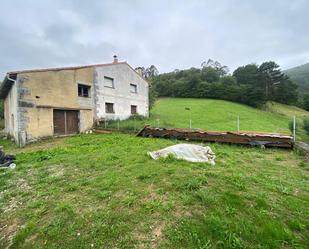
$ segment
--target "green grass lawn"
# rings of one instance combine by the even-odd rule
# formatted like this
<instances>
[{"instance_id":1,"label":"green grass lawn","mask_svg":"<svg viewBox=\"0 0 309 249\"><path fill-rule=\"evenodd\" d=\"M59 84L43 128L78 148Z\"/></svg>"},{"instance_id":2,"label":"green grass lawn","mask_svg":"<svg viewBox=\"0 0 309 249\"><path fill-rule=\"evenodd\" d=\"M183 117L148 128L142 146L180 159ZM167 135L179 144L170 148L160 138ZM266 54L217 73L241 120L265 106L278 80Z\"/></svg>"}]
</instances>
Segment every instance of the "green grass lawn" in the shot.
<instances>
[{"instance_id":1,"label":"green grass lawn","mask_svg":"<svg viewBox=\"0 0 309 249\"><path fill-rule=\"evenodd\" d=\"M140 138L123 134L110 134L102 135L92 134L58 139L53 139L33 144L21 149L15 147L7 141L1 141L8 152L17 153L17 168L13 170L0 170L0 248L75 248L242 248L309 248L309 166L302 157L289 150L264 149L216 144L209 144L217 155L216 166L206 164L178 161L172 158L155 161L146 156L147 151L156 150L178 142L171 140ZM171 105L168 113L182 110ZM205 127L216 129L215 124L210 121ZM197 127L204 123L195 116ZM232 128L232 122L221 128ZM264 127L261 120L255 127ZM159 104L153 112L157 114L159 110ZM285 120L277 119L278 125ZM207 101L207 106L211 106L211 101ZM202 107L192 105L193 109ZM213 113L218 119L221 115ZM184 117L188 114L180 113ZM209 115L210 110L204 113Z\"/></svg>"},{"instance_id":2,"label":"green grass lawn","mask_svg":"<svg viewBox=\"0 0 309 249\"><path fill-rule=\"evenodd\" d=\"M185 128L189 128L190 111L184 109L187 107L191 109L192 127L201 129L219 131L237 131L237 118L239 115L240 121L240 131L252 131L265 132L290 133L288 126L291 119L290 117L279 114L257 109L244 105L221 100L204 99L174 98L162 98L156 102L148 120L133 120L125 121L120 123L120 128L125 127L134 127L134 122L137 130L145 124L149 124L153 126ZM108 126L116 127L116 123L110 123Z\"/></svg>"}]
</instances>

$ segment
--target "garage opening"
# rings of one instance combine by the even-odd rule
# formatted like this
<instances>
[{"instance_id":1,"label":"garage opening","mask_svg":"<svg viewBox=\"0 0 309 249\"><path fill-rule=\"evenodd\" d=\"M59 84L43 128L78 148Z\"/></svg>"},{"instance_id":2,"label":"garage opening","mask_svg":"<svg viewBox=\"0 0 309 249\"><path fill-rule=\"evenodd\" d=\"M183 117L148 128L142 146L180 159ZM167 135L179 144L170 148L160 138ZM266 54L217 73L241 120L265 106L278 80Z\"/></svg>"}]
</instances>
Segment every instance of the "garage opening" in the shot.
<instances>
[{"instance_id":1,"label":"garage opening","mask_svg":"<svg viewBox=\"0 0 309 249\"><path fill-rule=\"evenodd\" d=\"M64 135L75 134L79 132L79 111L71 110L53 110L54 133L54 135Z\"/></svg>"}]
</instances>

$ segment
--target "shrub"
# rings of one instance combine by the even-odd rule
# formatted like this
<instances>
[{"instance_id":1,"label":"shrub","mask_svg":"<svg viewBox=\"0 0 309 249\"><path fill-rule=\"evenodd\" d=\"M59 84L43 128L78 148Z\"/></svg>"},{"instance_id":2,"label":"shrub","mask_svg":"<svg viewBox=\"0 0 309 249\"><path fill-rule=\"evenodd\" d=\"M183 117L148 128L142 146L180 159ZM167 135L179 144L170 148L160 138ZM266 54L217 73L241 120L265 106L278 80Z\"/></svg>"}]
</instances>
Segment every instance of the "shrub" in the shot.
<instances>
[{"instance_id":1,"label":"shrub","mask_svg":"<svg viewBox=\"0 0 309 249\"><path fill-rule=\"evenodd\" d=\"M137 115L131 115L128 119L122 120L117 119L113 120L108 120L100 122L98 126L97 127L109 129L118 129L122 131L135 132L141 129L145 125L145 121L147 118L141 115L135 114Z\"/></svg>"},{"instance_id":2,"label":"shrub","mask_svg":"<svg viewBox=\"0 0 309 249\"><path fill-rule=\"evenodd\" d=\"M306 133L309 134L309 118L305 118L303 121L303 127Z\"/></svg>"},{"instance_id":3,"label":"shrub","mask_svg":"<svg viewBox=\"0 0 309 249\"><path fill-rule=\"evenodd\" d=\"M147 117L137 114L133 115L132 115L126 120L145 120L146 118Z\"/></svg>"}]
</instances>

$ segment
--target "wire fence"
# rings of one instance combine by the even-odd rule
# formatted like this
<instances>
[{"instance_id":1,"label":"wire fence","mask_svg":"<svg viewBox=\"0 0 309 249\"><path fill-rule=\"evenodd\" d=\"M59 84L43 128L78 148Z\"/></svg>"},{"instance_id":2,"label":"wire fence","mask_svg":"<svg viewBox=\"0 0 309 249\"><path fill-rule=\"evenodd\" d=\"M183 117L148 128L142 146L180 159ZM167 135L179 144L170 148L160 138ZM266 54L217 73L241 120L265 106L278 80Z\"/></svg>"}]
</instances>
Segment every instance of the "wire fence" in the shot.
<instances>
[{"instance_id":1,"label":"wire fence","mask_svg":"<svg viewBox=\"0 0 309 249\"><path fill-rule=\"evenodd\" d=\"M104 120L100 122L97 126L98 129L104 129L114 131L118 131L131 133L135 133L142 129L145 125L149 125L153 127L159 128L185 128L195 130L201 128L194 128L194 121L190 114L190 118L186 120L184 119L180 127L174 124L171 124L159 118L152 117L148 119L140 116L133 116L128 119L124 120ZM295 116L294 116L284 128L284 133L287 133L289 128L290 132L295 142L298 133L301 129ZM234 120L229 120L230 123L234 123L235 126L227 130L238 132L245 131L249 131L242 128L242 123L247 123L244 126L248 127L248 123L246 120L242 120L241 115L234 116ZM273 132L271 133L281 133L279 128L279 131ZM281 131L283 128L281 126Z\"/></svg>"}]
</instances>

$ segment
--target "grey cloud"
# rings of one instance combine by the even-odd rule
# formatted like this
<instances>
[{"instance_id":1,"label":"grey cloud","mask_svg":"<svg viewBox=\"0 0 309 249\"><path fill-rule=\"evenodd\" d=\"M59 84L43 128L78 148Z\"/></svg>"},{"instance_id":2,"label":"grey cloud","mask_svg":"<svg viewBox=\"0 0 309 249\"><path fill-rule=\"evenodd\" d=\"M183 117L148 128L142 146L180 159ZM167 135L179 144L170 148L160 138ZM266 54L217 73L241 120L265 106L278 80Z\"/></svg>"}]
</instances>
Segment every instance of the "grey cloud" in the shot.
<instances>
[{"instance_id":1,"label":"grey cloud","mask_svg":"<svg viewBox=\"0 0 309 249\"><path fill-rule=\"evenodd\" d=\"M307 13L309 9L309 4L306 0L284 1L280 0L270 1L213 0L203 1L149 1L135 0L129 1L95 0L91 1L73 0L51 0L39 1L32 0L26 1L2 1L2 14L0 18L0 53L2 57L0 63L0 71L2 75L9 70L106 62L110 61L113 54L118 54L121 59L126 60L134 66L154 64L162 71L199 66L202 61L211 58L219 61L234 69L240 65L253 62L260 63L266 60L275 60L284 68L304 63L309 61L309 35L307 31L309 20Z\"/></svg>"}]
</instances>

